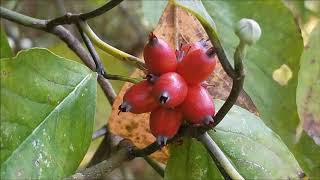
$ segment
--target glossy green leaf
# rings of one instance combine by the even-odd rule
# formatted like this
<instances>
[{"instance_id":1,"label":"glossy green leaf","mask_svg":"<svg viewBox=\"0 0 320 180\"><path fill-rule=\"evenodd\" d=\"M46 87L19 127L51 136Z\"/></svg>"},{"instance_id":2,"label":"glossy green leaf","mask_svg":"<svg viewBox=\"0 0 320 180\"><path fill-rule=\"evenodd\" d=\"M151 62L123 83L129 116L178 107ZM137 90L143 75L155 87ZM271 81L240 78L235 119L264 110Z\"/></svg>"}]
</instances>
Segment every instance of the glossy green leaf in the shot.
<instances>
[{"instance_id":1,"label":"glossy green leaf","mask_svg":"<svg viewBox=\"0 0 320 180\"><path fill-rule=\"evenodd\" d=\"M113 74L117 74L129 76L133 71L133 67L130 66L109 55L103 51L97 48L98 49L96 49L104 65L107 72ZM95 129L101 128L102 126L106 124L109 116L111 112L112 108L102 90L100 86L98 86L97 95L97 105L96 116ZM77 62L81 62L81 61L77 55L72 51L63 43L62 43L48 49L51 49L49 50L59 55L69 59L76 60ZM119 81L111 80L111 83L117 94L119 92L122 87L124 83L123 81Z\"/></svg>"},{"instance_id":2,"label":"glossy green leaf","mask_svg":"<svg viewBox=\"0 0 320 180\"><path fill-rule=\"evenodd\" d=\"M140 3L142 3L142 14L144 19L147 26L153 29L157 25L162 14L168 2L167 0L160 0L152 1L148 0L144 0Z\"/></svg>"},{"instance_id":3,"label":"glossy green leaf","mask_svg":"<svg viewBox=\"0 0 320 180\"><path fill-rule=\"evenodd\" d=\"M265 125L261 119L248 111L240 107L235 105L229 112L222 122L215 128L215 131L210 131L209 134L225 154L231 161L240 174L246 179L298 179L299 175L303 176L302 171L293 155L282 141L280 137ZM182 145L175 144L170 146L170 157L166 169L166 178L170 180L173 179L216 179L221 178L218 171L213 162L205 149L198 141L185 138ZM216 99L215 104L218 110L224 102Z\"/></svg>"},{"instance_id":4,"label":"glossy green leaf","mask_svg":"<svg viewBox=\"0 0 320 180\"><path fill-rule=\"evenodd\" d=\"M170 155L165 171L165 175L164 179L167 180L206 180L219 179L223 179L219 171L210 156L200 142L194 139L188 138L186 136L181 144L179 142L175 144L170 145Z\"/></svg>"},{"instance_id":5,"label":"glossy green leaf","mask_svg":"<svg viewBox=\"0 0 320 180\"><path fill-rule=\"evenodd\" d=\"M235 1L231 0L221 1L203 1L203 5L197 0L190 1L176 0L175 3L194 14L206 29L207 33L212 37L217 33L230 61L233 61L233 54L239 41L233 30L233 25L242 18L250 18L255 20L260 24L262 31L261 39L247 51L247 57L244 63L246 74L244 89L251 98L259 111L261 117L269 127L271 127L282 139L293 153L304 170L312 177L318 177L317 173L320 172L320 147L313 143L312 139L304 133L297 145L294 139L296 127L298 126L299 120L296 103L296 90L300 56L303 49L303 44L300 32L290 11L279 0L253 1ZM287 85L281 85L273 79L273 72L284 64L287 65L292 73L292 79L290 79ZM214 20L218 33L214 30L214 26L211 20ZM207 13L212 17L210 18Z\"/></svg>"},{"instance_id":6,"label":"glossy green leaf","mask_svg":"<svg viewBox=\"0 0 320 180\"><path fill-rule=\"evenodd\" d=\"M9 45L5 31L1 28L0 29L0 47L1 45L0 52L0 58L3 58L12 57L12 51Z\"/></svg>"},{"instance_id":7,"label":"glossy green leaf","mask_svg":"<svg viewBox=\"0 0 320 180\"><path fill-rule=\"evenodd\" d=\"M303 170L300 168L298 163L293 155L282 141L280 137L265 125L261 119L248 111L238 106L234 106L229 112L222 122L215 128L216 132L212 131L209 134L230 159L242 176L246 179L268 179L272 177L274 179L298 179L298 177L303 175ZM214 104L218 107L222 107L223 101L217 100Z\"/></svg>"},{"instance_id":8,"label":"glossy green leaf","mask_svg":"<svg viewBox=\"0 0 320 180\"><path fill-rule=\"evenodd\" d=\"M310 37L309 42L304 51L301 59L300 66L298 82L297 93L297 100L298 110L303 129L313 138L316 144L320 145L320 25L318 25L313 31Z\"/></svg>"},{"instance_id":9,"label":"glossy green leaf","mask_svg":"<svg viewBox=\"0 0 320 180\"><path fill-rule=\"evenodd\" d=\"M96 79L97 75L86 67L76 62L70 61L56 55L45 49L36 48L31 50L22 51L15 57L1 60L1 153L1 179L58 179L71 174L76 170L87 150L91 141L96 105Z\"/></svg>"}]
</instances>

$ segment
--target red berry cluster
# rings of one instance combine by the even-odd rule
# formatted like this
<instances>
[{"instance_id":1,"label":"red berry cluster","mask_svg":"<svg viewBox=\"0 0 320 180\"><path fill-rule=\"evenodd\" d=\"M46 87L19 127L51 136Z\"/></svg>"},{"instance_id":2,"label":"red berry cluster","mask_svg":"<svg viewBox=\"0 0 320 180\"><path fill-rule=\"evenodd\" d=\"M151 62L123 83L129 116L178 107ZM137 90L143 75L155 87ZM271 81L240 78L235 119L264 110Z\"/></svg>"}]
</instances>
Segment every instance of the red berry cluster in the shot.
<instances>
[{"instance_id":1,"label":"red berry cluster","mask_svg":"<svg viewBox=\"0 0 320 180\"><path fill-rule=\"evenodd\" d=\"M214 122L212 117L215 113L214 104L207 90L203 85L203 81L205 81L214 69L217 61L217 57L213 48L206 49L203 41L181 45L180 49L175 52L165 41L156 37L152 32L149 36L149 40L144 49L144 60L149 72L147 79L135 85L128 89L123 98L123 102L119 107L120 112L131 112L137 114L151 112L150 119L150 129L152 134L156 137L159 144L166 144L167 139L173 137L177 132L182 123L184 118L191 124L209 124Z\"/></svg>"}]
</instances>

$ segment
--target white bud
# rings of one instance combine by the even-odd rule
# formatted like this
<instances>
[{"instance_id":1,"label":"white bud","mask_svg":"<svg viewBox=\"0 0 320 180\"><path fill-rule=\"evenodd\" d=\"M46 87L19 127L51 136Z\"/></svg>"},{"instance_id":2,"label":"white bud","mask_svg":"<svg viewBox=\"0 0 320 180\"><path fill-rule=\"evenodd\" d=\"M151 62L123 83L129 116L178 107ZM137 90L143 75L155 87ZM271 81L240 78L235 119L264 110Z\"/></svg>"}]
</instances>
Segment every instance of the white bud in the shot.
<instances>
[{"instance_id":1,"label":"white bud","mask_svg":"<svg viewBox=\"0 0 320 180\"><path fill-rule=\"evenodd\" d=\"M258 23L255 21L251 19L244 18L239 21L238 22L235 27L235 32L241 41L249 45L251 45L258 41L261 35L261 29Z\"/></svg>"}]
</instances>

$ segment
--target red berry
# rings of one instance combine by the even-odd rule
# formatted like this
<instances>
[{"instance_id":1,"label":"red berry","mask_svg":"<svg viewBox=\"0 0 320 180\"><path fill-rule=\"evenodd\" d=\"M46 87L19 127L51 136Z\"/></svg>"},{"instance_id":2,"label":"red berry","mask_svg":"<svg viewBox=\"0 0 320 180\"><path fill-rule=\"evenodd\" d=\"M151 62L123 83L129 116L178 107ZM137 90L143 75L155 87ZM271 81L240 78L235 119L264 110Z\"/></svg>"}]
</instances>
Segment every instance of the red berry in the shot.
<instances>
[{"instance_id":1,"label":"red berry","mask_svg":"<svg viewBox=\"0 0 320 180\"><path fill-rule=\"evenodd\" d=\"M145 80L138 83L129 88L125 94L123 98L123 103L119 106L119 110L122 112L129 112L129 111L133 113L138 114L152 111L153 110L158 107L158 105L154 98L153 98L151 94L152 88L152 84Z\"/></svg>"},{"instance_id":2,"label":"red berry","mask_svg":"<svg viewBox=\"0 0 320 180\"><path fill-rule=\"evenodd\" d=\"M176 51L176 55L179 62L180 61L182 60L184 56L193 51L200 49L205 50L205 42L206 41L202 40L195 43L193 43L181 44L180 49Z\"/></svg>"},{"instance_id":3,"label":"red berry","mask_svg":"<svg viewBox=\"0 0 320 180\"><path fill-rule=\"evenodd\" d=\"M177 60L175 55L175 51L163 40L159 38L158 38L152 33L150 33L149 37L149 41L144 48L144 60L149 71L154 74L156 75L160 75L168 72L172 72L176 71L177 65Z\"/></svg>"},{"instance_id":4,"label":"red berry","mask_svg":"<svg viewBox=\"0 0 320 180\"><path fill-rule=\"evenodd\" d=\"M212 116L214 116L215 112L214 104L212 99L206 89L199 84L194 86L189 87L187 96L184 101L179 107L179 109L183 114L188 122L192 124L199 124L204 123L206 124L213 123L213 119Z\"/></svg>"},{"instance_id":5,"label":"red berry","mask_svg":"<svg viewBox=\"0 0 320 180\"><path fill-rule=\"evenodd\" d=\"M204 45L203 43L205 42L201 41L199 41L195 43L191 43L183 44L180 49L180 50L184 52L185 56L186 55L189 53L195 51L193 50L204 49Z\"/></svg>"},{"instance_id":6,"label":"red berry","mask_svg":"<svg viewBox=\"0 0 320 180\"><path fill-rule=\"evenodd\" d=\"M207 79L214 69L217 61L217 57L213 50L213 48L211 48L205 52L201 49L198 49L188 53L182 60L179 64L177 70L178 73L185 79L188 84L197 84Z\"/></svg>"},{"instance_id":7,"label":"red berry","mask_svg":"<svg viewBox=\"0 0 320 180\"><path fill-rule=\"evenodd\" d=\"M151 112L150 119L150 128L151 132L157 139L158 144L161 145L165 145L167 140L168 139L172 138L177 132L182 122L182 113L173 109L171 109L159 107L155 110Z\"/></svg>"},{"instance_id":8,"label":"red berry","mask_svg":"<svg viewBox=\"0 0 320 180\"><path fill-rule=\"evenodd\" d=\"M174 72L170 72L165 74L164 74L158 78L154 84L152 91L153 96L162 106L170 108L174 108L175 107L183 102L187 94L188 88L186 83L184 79L178 74Z\"/></svg>"}]
</instances>

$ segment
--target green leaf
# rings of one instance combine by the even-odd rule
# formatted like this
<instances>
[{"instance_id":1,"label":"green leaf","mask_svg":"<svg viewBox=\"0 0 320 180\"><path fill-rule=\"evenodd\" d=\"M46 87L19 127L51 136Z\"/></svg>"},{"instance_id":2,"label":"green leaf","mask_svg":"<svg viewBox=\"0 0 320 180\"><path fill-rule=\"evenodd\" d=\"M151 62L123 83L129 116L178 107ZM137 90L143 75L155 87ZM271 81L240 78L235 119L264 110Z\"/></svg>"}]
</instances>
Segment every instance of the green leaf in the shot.
<instances>
[{"instance_id":1,"label":"green leaf","mask_svg":"<svg viewBox=\"0 0 320 180\"><path fill-rule=\"evenodd\" d=\"M248 111L238 106L234 106L219 125L215 128L216 132L212 131L209 134L230 159L242 176L246 179L267 179L271 178L278 179L297 179L299 175L303 172L293 155L282 141L280 137L265 125L261 119ZM219 100L215 101L215 105L220 108L224 102Z\"/></svg>"},{"instance_id":2,"label":"green leaf","mask_svg":"<svg viewBox=\"0 0 320 180\"><path fill-rule=\"evenodd\" d=\"M21 52L15 57L1 60L1 153L1 179L41 179L58 179L71 174L76 170L87 150L91 141L94 119L96 103L96 73L92 72L86 67L78 63L63 58L56 55L45 49L36 48Z\"/></svg>"},{"instance_id":3,"label":"green leaf","mask_svg":"<svg viewBox=\"0 0 320 180\"><path fill-rule=\"evenodd\" d=\"M166 1L168 0L161 0L153 1L145 0L141 2L142 4L142 13L146 23L147 23L147 26L153 29L158 23L161 16L168 2Z\"/></svg>"},{"instance_id":4,"label":"green leaf","mask_svg":"<svg viewBox=\"0 0 320 180\"><path fill-rule=\"evenodd\" d=\"M298 110L302 126L302 127L314 140L320 146L320 82L320 25L318 25L311 34L309 42L304 51L301 59L300 66L298 82L297 93L297 100Z\"/></svg>"},{"instance_id":5,"label":"green leaf","mask_svg":"<svg viewBox=\"0 0 320 180\"><path fill-rule=\"evenodd\" d=\"M5 31L1 28L0 29L0 47L1 45L0 52L0 58L3 58L12 57L12 51L9 45Z\"/></svg>"},{"instance_id":6,"label":"green leaf","mask_svg":"<svg viewBox=\"0 0 320 180\"><path fill-rule=\"evenodd\" d=\"M170 156L167 165L165 169L165 175L164 179L167 180L195 180L193 179L202 180L223 179L219 171L204 147L202 146L200 142L194 139L189 138L185 137L182 144L178 143L170 145Z\"/></svg>"},{"instance_id":7,"label":"green leaf","mask_svg":"<svg viewBox=\"0 0 320 180\"><path fill-rule=\"evenodd\" d=\"M299 175L302 175L302 170L293 155L282 141L280 137L265 125L261 119L248 111L238 106L234 105L224 119L215 129L215 131L210 131L209 134L225 154L231 161L240 174L246 179L270 179L271 177L275 179L297 179ZM206 150L198 141L185 138L182 145L174 144L170 146L170 155L166 170L165 179L171 180L172 179L217 179L221 177L218 171ZM225 101L215 100L215 104L218 110Z\"/></svg>"},{"instance_id":8,"label":"green leaf","mask_svg":"<svg viewBox=\"0 0 320 180\"><path fill-rule=\"evenodd\" d=\"M175 3L195 15L205 28L210 37L215 37L217 33L212 22L213 18L219 33L220 40L228 56L229 60L233 61L232 56L239 41L233 30L233 25L242 18L250 18L255 20L260 24L262 31L262 36L258 43L247 49L247 57L244 63L246 74L244 89L251 98L259 111L261 117L269 127L271 127L282 139L293 153L309 176L313 177L317 177L317 172L320 172L320 147L314 144L311 138L304 133L297 145L294 139L295 133L299 120L296 103L296 92L299 63L299 59L303 49L303 44L300 32L290 11L279 0L255 1L234 1L230 0L222 1L203 1L203 6L201 1L190 1L176 0ZM281 85L273 79L273 72L278 69L284 64L288 66L293 75L287 85ZM208 13L212 18L207 15Z\"/></svg>"},{"instance_id":9,"label":"green leaf","mask_svg":"<svg viewBox=\"0 0 320 180\"><path fill-rule=\"evenodd\" d=\"M113 57L101 50L97 48L96 49L104 65L107 72L113 74L118 74L128 76L133 72L133 68L125 63L124 63ZM106 124L109 116L112 110L112 108L101 88L102 87L98 86L97 97L97 105L96 116L95 129L101 128L102 126ZM72 51L63 43L62 43L48 49L51 49L49 50L61 56L65 57L69 59L75 60L78 62L82 62L76 54ZM110 80L111 83L117 94L119 92L122 87L124 83L124 82L120 81Z\"/></svg>"}]
</instances>

